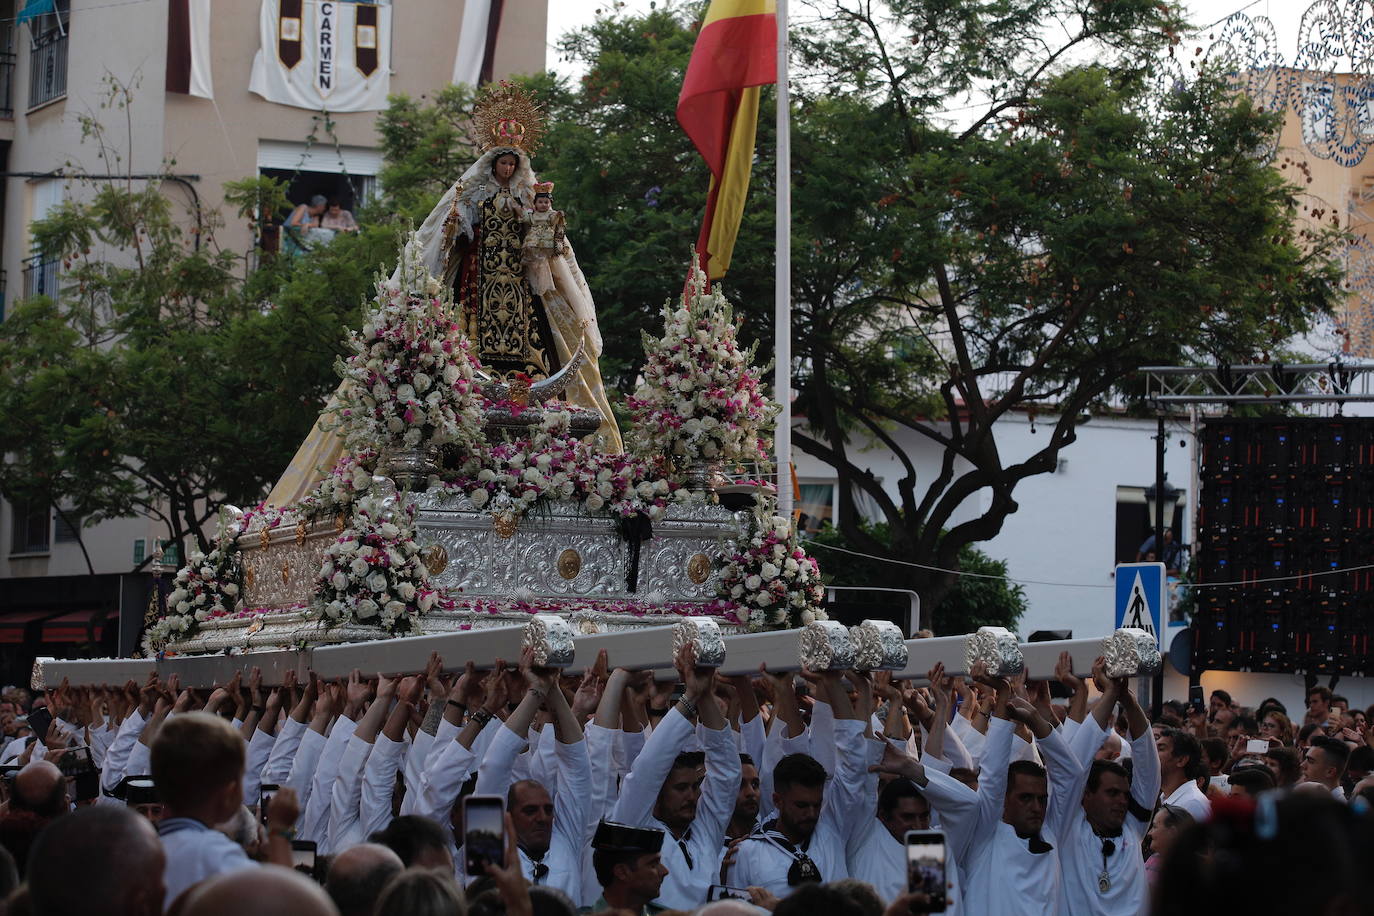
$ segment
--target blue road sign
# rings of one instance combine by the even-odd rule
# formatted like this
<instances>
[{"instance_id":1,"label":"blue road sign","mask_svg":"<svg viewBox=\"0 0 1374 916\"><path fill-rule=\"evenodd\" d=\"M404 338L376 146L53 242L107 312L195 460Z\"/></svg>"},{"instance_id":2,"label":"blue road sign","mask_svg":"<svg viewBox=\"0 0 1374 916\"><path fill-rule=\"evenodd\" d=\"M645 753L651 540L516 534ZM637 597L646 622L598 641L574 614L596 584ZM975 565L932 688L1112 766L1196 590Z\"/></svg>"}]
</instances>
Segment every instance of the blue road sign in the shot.
<instances>
[{"instance_id":1,"label":"blue road sign","mask_svg":"<svg viewBox=\"0 0 1374 916\"><path fill-rule=\"evenodd\" d=\"M1115 613L1115 628L1132 627L1142 629L1154 636L1158 643L1161 639L1163 610L1165 606L1167 581L1165 564L1159 562L1122 563L1116 566Z\"/></svg>"}]
</instances>

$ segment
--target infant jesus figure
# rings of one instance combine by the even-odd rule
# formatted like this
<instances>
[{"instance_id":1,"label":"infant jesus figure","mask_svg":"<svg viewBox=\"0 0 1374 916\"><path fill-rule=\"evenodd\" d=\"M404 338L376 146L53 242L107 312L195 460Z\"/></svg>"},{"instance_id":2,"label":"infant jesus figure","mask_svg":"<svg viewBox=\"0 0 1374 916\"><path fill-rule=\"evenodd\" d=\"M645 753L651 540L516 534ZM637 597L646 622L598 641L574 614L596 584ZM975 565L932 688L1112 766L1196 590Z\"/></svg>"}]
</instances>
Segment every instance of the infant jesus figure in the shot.
<instances>
[{"instance_id":1,"label":"infant jesus figure","mask_svg":"<svg viewBox=\"0 0 1374 916\"><path fill-rule=\"evenodd\" d=\"M566 225L564 212L552 208L553 181L534 184L533 210L528 214L529 225L523 242L522 257L525 263L527 278L536 293L541 295L553 287L548 259L566 255L565 229Z\"/></svg>"}]
</instances>

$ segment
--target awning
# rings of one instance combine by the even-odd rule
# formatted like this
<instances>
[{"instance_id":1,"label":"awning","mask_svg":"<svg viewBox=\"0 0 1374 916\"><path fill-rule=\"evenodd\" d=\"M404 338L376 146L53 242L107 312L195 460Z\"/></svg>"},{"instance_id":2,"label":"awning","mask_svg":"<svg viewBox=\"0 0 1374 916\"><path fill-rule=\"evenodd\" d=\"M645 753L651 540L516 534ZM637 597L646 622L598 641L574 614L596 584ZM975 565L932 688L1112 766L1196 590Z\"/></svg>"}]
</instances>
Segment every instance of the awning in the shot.
<instances>
[{"instance_id":1,"label":"awning","mask_svg":"<svg viewBox=\"0 0 1374 916\"><path fill-rule=\"evenodd\" d=\"M49 617L53 615L53 610L42 610L40 611L24 611L7 614L0 618L0 644L18 644L24 642L27 625Z\"/></svg>"},{"instance_id":2,"label":"awning","mask_svg":"<svg viewBox=\"0 0 1374 916\"><path fill-rule=\"evenodd\" d=\"M95 624L93 633L88 636L88 626L91 620L98 612L91 609L64 614L43 622L41 641L45 643L82 643L100 640L107 617L101 617Z\"/></svg>"},{"instance_id":3,"label":"awning","mask_svg":"<svg viewBox=\"0 0 1374 916\"><path fill-rule=\"evenodd\" d=\"M43 15L55 12L55 0L27 0L18 15L17 20L21 25Z\"/></svg>"}]
</instances>

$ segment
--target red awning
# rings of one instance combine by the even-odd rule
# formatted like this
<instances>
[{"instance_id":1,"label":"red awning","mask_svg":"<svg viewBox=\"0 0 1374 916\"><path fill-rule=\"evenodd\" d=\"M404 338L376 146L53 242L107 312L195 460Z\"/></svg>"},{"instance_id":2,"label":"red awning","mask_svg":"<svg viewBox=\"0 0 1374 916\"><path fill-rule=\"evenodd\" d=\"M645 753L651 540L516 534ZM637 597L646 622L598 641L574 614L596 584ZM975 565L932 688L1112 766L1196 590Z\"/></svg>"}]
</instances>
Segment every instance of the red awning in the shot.
<instances>
[{"instance_id":1,"label":"red awning","mask_svg":"<svg viewBox=\"0 0 1374 916\"><path fill-rule=\"evenodd\" d=\"M84 643L92 640L98 642L101 638L106 617L101 617L95 625L93 633L88 635L88 625L92 617L98 613L92 609L64 614L43 622L41 641L45 643Z\"/></svg>"},{"instance_id":2,"label":"red awning","mask_svg":"<svg viewBox=\"0 0 1374 916\"><path fill-rule=\"evenodd\" d=\"M24 611L5 615L0 618L0 644L18 644L24 642L26 626L30 623L47 618L53 614L52 610Z\"/></svg>"}]
</instances>

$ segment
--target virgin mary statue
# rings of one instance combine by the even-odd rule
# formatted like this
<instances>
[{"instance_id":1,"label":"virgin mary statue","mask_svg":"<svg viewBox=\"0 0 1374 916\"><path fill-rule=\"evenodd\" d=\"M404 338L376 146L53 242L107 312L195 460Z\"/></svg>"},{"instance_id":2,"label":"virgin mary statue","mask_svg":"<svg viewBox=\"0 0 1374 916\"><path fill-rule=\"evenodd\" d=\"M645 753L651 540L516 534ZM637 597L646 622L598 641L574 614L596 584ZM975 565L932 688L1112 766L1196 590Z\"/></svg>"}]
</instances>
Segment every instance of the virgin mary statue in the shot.
<instances>
[{"instance_id":1,"label":"virgin mary statue","mask_svg":"<svg viewBox=\"0 0 1374 916\"><path fill-rule=\"evenodd\" d=\"M505 85L488 91L474 112L474 127L484 152L447 191L417 231L415 239L429 272L452 286L459 321L487 373L504 377L523 372L533 379L550 376L573 361L580 347L585 355L564 395L571 404L600 411L602 422L596 437L603 452L621 452L622 442L604 390L597 363L603 347L591 294L567 238L556 256L532 260L521 257L538 183L529 160L542 132L542 114L523 90ZM300 501L332 468L344 451L341 437L325 427L323 414L266 500L280 507Z\"/></svg>"}]
</instances>

